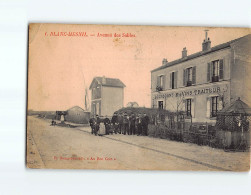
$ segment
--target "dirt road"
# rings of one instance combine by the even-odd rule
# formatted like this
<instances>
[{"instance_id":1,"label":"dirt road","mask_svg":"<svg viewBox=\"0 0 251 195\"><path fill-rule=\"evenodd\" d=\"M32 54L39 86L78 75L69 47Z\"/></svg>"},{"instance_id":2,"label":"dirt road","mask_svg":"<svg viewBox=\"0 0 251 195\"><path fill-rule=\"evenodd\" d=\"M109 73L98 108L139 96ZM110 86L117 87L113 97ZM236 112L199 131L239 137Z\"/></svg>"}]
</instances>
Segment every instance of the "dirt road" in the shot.
<instances>
[{"instance_id":1,"label":"dirt road","mask_svg":"<svg viewBox=\"0 0 251 195\"><path fill-rule=\"evenodd\" d=\"M85 169L125 169L136 170L140 169L147 170L200 170L223 171L244 171L249 169L249 152L236 153L215 149L205 146L198 146L193 144L183 143L149 137L121 135L95 136L90 133L90 127L81 127L71 128L55 126L50 126L50 121L28 116L27 140L28 144L27 149L27 166L31 168L50 168Z\"/></svg>"}]
</instances>

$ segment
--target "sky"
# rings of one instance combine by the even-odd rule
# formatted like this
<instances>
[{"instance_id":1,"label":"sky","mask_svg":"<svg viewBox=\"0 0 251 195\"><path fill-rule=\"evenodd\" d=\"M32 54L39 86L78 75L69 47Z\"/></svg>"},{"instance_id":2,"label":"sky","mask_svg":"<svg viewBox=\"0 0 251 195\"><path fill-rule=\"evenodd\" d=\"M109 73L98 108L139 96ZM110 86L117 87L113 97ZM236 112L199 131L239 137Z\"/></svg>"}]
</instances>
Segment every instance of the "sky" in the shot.
<instances>
[{"instance_id":1,"label":"sky","mask_svg":"<svg viewBox=\"0 0 251 195\"><path fill-rule=\"evenodd\" d=\"M91 98L89 88L92 81L95 76L103 76L113 78L118 78L127 86L124 90L124 105L131 101L136 102L141 106L150 107L151 99L150 86L151 88L151 75L150 71L162 65L163 58L167 58L168 62L181 58L181 51L185 46L188 51L188 55L201 51L202 47L202 42L205 37L205 29L209 30L208 35L211 41L211 47L246 35L250 33L250 29L246 28L223 28L201 27L178 27L156 26L132 26L98 25L47 24L31 24L29 27L29 48L28 71L28 109L39 110L65 110L75 106L84 107L85 88L88 87L89 97L89 101ZM123 33L131 33L132 37L122 37ZM86 33L88 37L84 36L77 36L79 32ZM120 37L114 37L114 33L122 35ZM69 33L75 33L76 36L69 36ZM98 37L98 33L104 35ZM106 37L111 34L113 37ZM54 36L59 34L62 36Z\"/></svg>"}]
</instances>

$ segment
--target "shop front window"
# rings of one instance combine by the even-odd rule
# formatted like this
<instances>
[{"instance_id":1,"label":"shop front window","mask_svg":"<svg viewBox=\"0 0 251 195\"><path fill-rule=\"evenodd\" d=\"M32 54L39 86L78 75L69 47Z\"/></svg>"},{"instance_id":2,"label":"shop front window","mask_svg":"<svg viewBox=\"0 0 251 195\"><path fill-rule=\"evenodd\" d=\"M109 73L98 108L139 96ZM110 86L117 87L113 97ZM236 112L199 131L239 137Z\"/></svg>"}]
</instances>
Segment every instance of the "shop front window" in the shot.
<instances>
[{"instance_id":1,"label":"shop front window","mask_svg":"<svg viewBox=\"0 0 251 195\"><path fill-rule=\"evenodd\" d=\"M191 99L187 99L186 102L186 114L187 116L191 116Z\"/></svg>"},{"instance_id":2,"label":"shop front window","mask_svg":"<svg viewBox=\"0 0 251 195\"><path fill-rule=\"evenodd\" d=\"M211 107L212 105L211 110L211 117L216 117L217 116L217 112L219 107L219 97L212 97L212 102L211 100L212 104Z\"/></svg>"}]
</instances>

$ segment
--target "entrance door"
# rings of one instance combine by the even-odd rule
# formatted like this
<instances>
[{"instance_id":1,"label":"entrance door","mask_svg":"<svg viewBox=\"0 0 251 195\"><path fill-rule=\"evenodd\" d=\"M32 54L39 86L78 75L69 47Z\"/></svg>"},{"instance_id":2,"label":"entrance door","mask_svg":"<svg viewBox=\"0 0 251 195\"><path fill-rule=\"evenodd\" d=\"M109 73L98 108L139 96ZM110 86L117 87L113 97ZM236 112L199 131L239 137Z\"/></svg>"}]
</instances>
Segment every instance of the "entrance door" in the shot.
<instances>
[{"instance_id":1,"label":"entrance door","mask_svg":"<svg viewBox=\"0 0 251 195\"><path fill-rule=\"evenodd\" d=\"M163 109L163 101L158 101L158 107L159 109Z\"/></svg>"}]
</instances>

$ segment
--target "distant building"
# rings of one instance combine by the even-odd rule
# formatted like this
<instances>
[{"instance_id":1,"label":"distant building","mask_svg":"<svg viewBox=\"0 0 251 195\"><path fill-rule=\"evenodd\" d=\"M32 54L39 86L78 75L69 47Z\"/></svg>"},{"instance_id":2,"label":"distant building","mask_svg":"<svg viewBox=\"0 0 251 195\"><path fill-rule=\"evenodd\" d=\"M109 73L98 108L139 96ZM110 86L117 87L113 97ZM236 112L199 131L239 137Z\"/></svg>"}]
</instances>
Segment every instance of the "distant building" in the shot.
<instances>
[{"instance_id":1,"label":"distant building","mask_svg":"<svg viewBox=\"0 0 251 195\"><path fill-rule=\"evenodd\" d=\"M125 86L123 82L118 79L114 78L98 77L94 77L92 82L89 88L91 91L91 115L96 115L96 114L104 116L112 116L113 113L123 107L124 97L124 88Z\"/></svg>"},{"instance_id":2,"label":"distant building","mask_svg":"<svg viewBox=\"0 0 251 195\"><path fill-rule=\"evenodd\" d=\"M65 117L67 113L67 111L61 111L57 110L56 113L55 119L58 120L59 120L63 122L65 121Z\"/></svg>"},{"instance_id":3,"label":"distant building","mask_svg":"<svg viewBox=\"0 0 251 195\"><path fill-rule=\"evenodd\" d=\"M90 112L85 111L85 110L78 106L75 106L71 108L66 111L65 120L66 121L74 123L83 124L85 124L89 122L90 116Z\"/></svg>"},{"instance_id":4,"label":"distant building","mask_svg":"<svg viewBox=\"0 0 251 195\"><path fill-rule=\"evenodd\" d=\"M128 102L126 106L127 107L139 107L138 103L136 102Z\"/></svg>"},{"instance_id":5,"label":"distant building","mask_svg":"<svg viewBox=\"0 0 251 195\"><path fill-rule=\"evenodd\" d=\"M181 58L170 62L164 59L161 66L151 71L151 107L173 111L182 110L186 112L187 118L192 117L194 122L207 122L215 123L217 112L234 101L239 97L250 105L250 99L248 95L250 91L250 79L251 55L251 34L213 47L211 47L211 40L206 35L205 40L202 43L202 51L187 56L187 50L185 47L181 53Z\"/></svg>"}]
</instances>

